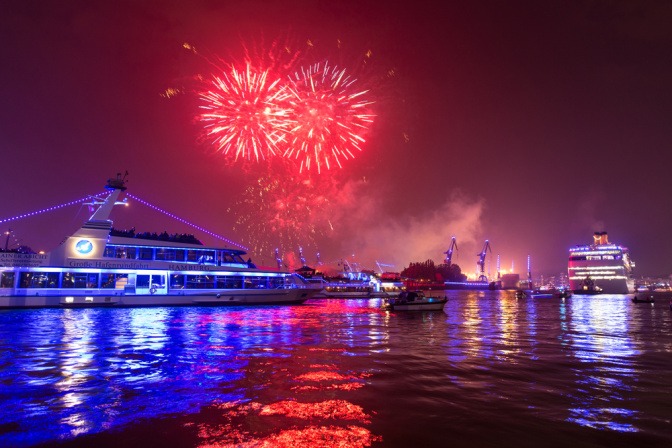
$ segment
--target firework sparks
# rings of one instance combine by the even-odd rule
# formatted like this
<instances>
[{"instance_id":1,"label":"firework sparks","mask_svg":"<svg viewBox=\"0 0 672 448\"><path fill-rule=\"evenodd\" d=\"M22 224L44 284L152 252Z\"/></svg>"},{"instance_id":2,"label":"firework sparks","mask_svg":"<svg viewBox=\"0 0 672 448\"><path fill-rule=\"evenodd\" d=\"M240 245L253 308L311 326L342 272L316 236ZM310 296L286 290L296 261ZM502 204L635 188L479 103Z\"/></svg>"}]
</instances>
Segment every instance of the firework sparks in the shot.
<instances>
[{"instance_id":1,"label":"firework sparks","mask_svg":"<svg viewBox=\"0 0 672 448\"><path fill-rule=\"evenodd\" d=\"M294 74L290 79L290 83L285 90L291 93L288 100L291 107L290 114L286 117L290 125L289 133L291 134L284 156L300 162L300 171L316 168L319 174L323 166L328 169L335 165L342 167L341 160L354 157L354 151L361 151L361 146L365 141L364 136L374 119L368 108L373 103L366 99L367 90L357 90L356 80L346 74L346 70L332 66L326 62L313 65Z\"/></svg>"},{"instance_id":2,"label":"firework sparks","mask_svg":"<svg viewBox=\"0 0 672 448\"><path fill-rule=\"evenodd\" d=\"M338 190L335 179L329 178L314 178L310 176L294 174L289 170L285 170L281 176L276 173L258 178L256 182L246 189L241 200L237 202L232 211L238 216L234 230L241 230L247 236L251 251L257 256L269 257L278 246L284 251L294 251L301 247L311 250L316 249L315 238L327 235L333 228L330 220L332 212L332 199Z\"/></svg>"},{"instance_id":3,"label":"firework sparks","mask_svg":"<svg viewBox=\"0 0 672 448\"><path fill-rule=\"evenodd\" d=\"M211 139L219 151L226 155L233 155L235 159L258 160L277 154L277 144L285 139L288 125L286 120L287 110L282 104L287 97L286 89L283 89L279 78L272 78L269 74L269 70L254 70L248 62L243 71L231 66L230 73L223 73L221 77L214 76L210 84L210 89L200 94L200 98L205 103L201 106L202 112L199 118L204 124L207 137Z\"/></svg>"}]
</instances>

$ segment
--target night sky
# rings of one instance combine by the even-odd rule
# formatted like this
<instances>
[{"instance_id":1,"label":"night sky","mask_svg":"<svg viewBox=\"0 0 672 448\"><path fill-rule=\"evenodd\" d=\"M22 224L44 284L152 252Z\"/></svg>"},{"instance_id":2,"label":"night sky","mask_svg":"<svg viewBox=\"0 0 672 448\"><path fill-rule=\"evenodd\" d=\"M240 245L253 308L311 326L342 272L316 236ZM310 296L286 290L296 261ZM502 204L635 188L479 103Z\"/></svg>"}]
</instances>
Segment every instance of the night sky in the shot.
<instances>
[{"instance_id":1,"label":"night sky","mask_svg":"<svg viewBox=\"0 0 672 448\"><path fill-rule=\"evenodd\" d=\"M591 242L594 231L608 231L610 240L629 247L636 264L636 276L672 274L670 151L672 144L672 3L661 1L472 1L468 2L334 1L54 1L0 0L0 159L3 187L0 220L101 192L107 177L129 170L129 192L216 233L245 243L246 234L235 227L236 215L231 210L254 176L215 153L199 138L198 101L191 88L195 76L213 71L203 55L223 61L242 59L244 47L265 48L276 42L295 42L298 49L310 42L314 52L345 66L356 66L367 51L371 53L361 78L371 89L376 117L362 150L336 174L350 195L333 215L333 231L316 239L324 262L350 256L370 268L375 259L401 269L412 261L441 260L453 234L457 237L459 252L456 262L470 274L486 238L504 267L524 274L528 254L535 273L555 274L566 270L568 247ZM89 213L76 207L31 219L1 224L14 230L17 242L48 251L79 226ZM133 204L131 209L115 211L115 226L169 232L193 231ZM257 261L273 265L273 254L253 254ZM172 87L182 93L168 99L162 95ZM184 42L198 49L200 55L184 50ZM306 253L310 265L315 255Z\"/></svg>"}]
</instances>

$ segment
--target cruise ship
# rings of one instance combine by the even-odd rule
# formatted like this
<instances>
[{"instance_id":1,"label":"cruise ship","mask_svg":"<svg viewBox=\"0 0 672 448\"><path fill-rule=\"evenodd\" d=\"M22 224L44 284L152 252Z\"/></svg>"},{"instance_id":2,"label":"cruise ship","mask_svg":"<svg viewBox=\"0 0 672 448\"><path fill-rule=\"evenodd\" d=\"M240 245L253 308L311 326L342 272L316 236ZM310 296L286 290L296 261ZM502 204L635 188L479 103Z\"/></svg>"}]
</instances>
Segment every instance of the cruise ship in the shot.
<instances>
[{"instance_id":1,"label":"cruise ship","mask_svg":"<svg viewBox=\"0 0 672 448\"><path fill-rule=\"evenodd\" d=\"M571 290L576 294L626 294L634 292L634 286L633 269L636 264L630 259L628 248L608 242L608 232L595 232L593 244L574 246L569 250L568 275Z\"/></svg>"},{"instance_id":2,"label":"cruise ship","mask_svg":"<svg viewBox=\"0 0 672 448\"><path fill-rule=\"evenodd\" d=\"M131 232L120 232L113 229L110 214L126 189L125 179L119 175L107 182L108 197L94 203L95 211L79 230L67 238L53 252L42 254L29 254L6 251L0 252L0 308L43 307L197 305L232 305L301 304L316 293L298 275L278 270L257 268L250 260L244 261L244 250L203 246L195 237L146 239Z\"/></svg>"}]
</instances>

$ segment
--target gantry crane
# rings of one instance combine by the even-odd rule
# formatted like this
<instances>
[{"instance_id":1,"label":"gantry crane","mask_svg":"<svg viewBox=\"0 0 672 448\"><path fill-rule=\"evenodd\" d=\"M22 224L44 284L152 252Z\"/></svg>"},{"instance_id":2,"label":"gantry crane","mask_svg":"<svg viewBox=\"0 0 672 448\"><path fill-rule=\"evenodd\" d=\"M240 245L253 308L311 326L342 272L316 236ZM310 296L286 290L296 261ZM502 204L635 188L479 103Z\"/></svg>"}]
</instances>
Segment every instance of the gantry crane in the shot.
<instances>
[{"instance_id":1,"label":"gantry crane","mask_svg":"<svg viewBox=\"0 0 672 448\"><path fill-rule=\"evenodd\" d=\"M479 258L478 264L479 272L479 281L489 281L485 273L485 264L486 256L488 251L492 252L488 240L486 240L482 251L478 254Z\"/></svg>"},{"instance_id":2,"label":"gantry crane","mask_svg":"<svg viewBox=\"0 0 672 448\"><path fill-rule=\"evenodd\" d=\"M451 244L449 248L446 252L443 252L446 254L445 261L444 259L446 265L450 267L452 260L453 251L458 249L456 243L456 238L457 237L453 236L451 242Z\"/></svg>"}]
</instances>

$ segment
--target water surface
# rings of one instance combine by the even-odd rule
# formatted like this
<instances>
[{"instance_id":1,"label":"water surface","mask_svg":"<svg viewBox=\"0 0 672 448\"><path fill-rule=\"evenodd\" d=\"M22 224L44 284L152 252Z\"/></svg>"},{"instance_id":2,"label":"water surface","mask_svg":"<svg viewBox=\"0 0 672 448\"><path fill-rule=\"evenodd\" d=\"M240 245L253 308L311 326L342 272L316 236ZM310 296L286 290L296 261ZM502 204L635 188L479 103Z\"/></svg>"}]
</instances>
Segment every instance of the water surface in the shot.
<instances>
[{"instance_id":1,"label":"water surface","mask_svg":"<svg viewBox=\"0 0 672 448\"><path fill-rule=\"evenodd\" d=\"M214 308L202 307L10 310L0 311L0 446L352 446L577 446L672 446L672 313L665 299L652 304L633 304L624 296L575 297L568 299L516 299L512 292L448 291L449 300L443 312L382 312L380 300L313 300L302 306Z\"/></svg>"}]
</instances>

